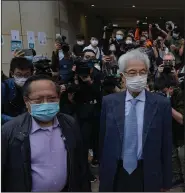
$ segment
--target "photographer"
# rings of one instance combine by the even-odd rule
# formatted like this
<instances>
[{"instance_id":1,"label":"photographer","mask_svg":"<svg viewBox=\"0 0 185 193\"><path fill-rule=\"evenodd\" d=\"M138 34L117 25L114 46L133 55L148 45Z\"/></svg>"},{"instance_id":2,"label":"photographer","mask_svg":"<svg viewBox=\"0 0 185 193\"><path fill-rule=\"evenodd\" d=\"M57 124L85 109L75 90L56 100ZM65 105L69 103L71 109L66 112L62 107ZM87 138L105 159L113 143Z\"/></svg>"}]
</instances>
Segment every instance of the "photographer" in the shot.
<instances>
[{"instance_id":1,"label":"photographer","mask_svg":"<svg viewBox=\"0 0 185 193\"><path fill-rule=\"evenodd\" d=\"M178 153L178 147L180 147L184 145L184 130L183 126L184 112L184 91L181 90L178 86L176 80L172 74L168 74L162 73L160 77L156 79L155 84L155 90L161 95L165 97L168 97L171 102L172 110L172 118L173 142L173 153L172 157L173 177L173 181L172 179L173 188L172 186L173 191L179 191L179 187L183 191L182 187L184 182L182 171L181 164Z\"/></svg>"},{"instance_id":2,"label":"photographer","mask_svg":"<svg viewBox=\"0 0 185 193\"><path fill-rule=\"evenodd\" d=\"M94 52L89 50L89 51L84 53L84 57L87 60L80 60L74 61L75 66L76 64L75 79L74 83L63 86L63 91L61 100L64 101L60 103L62 112L75 116L80 126L83 140L85 148L84 152L84 156L88 159L88 152L92 145L94 156L92 161L92 165L95 166L98 164L98 148L99 126L99 119L101 107L101 100L102 96L101 91L101 84L100 80L96 79L96 76L93 76L93 61L89 59L94 57ZM92 182L96 181L96 177L91 174L89 169L89 177Z\"/></svg>"},{"instance_id":3,"label":"photographer","mask_svg":"<svg viewBox=\"0 0 185 193\"><path fill-rule=\"evenodd\" d=\"M82 57L83 55L83 50L85 47L85 40L84 35L80 34L76 36L76 40L77 40L75 45L73 47L73 55L77 57Z\"/></svg>"},{"instance_id":4,"label":"photographer","mask_svg":"<svg viewBox=\"0 0 185 193\"><path fill-rule=\"evenodd\" d=\"M139 36L145 36L147 40L147 44L151 44L152 36L152 24L149 24L148 29L149 30L145 29L144 23L143 22L138 20L136 24L137 24L137 26L135 32L135 40L140 40L141 37Z\"/></svg>"},{"instance_id":5,"label":"photographer","mask_svg":"<svg viewBox=\"0 0 185 193\"><path fill-rule=\"evenodd\" d=\"M122 50L124 54L129 51L131 51L131 50L136 48L137 47L133 37L131 35L127 35L125 41L123 45L122 43L121 50Z\"/></svg>"},{"instance_id":6,"label":"photographer","mask_svg":"<svg viewBox=\"0 0 185 193\"><path fill-rule=\"evenodd\" d=\"M182 58L184 51L184 44L185 44L184 40L181 36L180 34L180 30L178 28L173 22L170 21L166 23L166 29L168 32L168 33L165 43L166 45L173 54L175 57L176 62L175 67L177 70L182 67L183 63L182 65Z\"/></svg>"},{"instance_id":7,"label":"photographer","mask_svg":"<svg viewBox=\"0 0 185 193\"><path fill-rule=\"evenodd\" d=\"M156 61L156 65L158 66L162 64L164 55L169 52L168 48L165 46L163 37L162 36L158 36L158 37L153 43L153 48Z\"/></svg>"},{"instance_id":8,"label":"photographer","mask_svg":"<svg viewBox=\"0 0 185 193\"><path fill-rule=\"evenodd\" d=\"M67 44L63 44L62 47L62 49L64 56L59 62L59 72L60 80L65 83L67 83L73 80L74 74L74 67L75 69L73 59L70 54L69 51L69 45Z\"/></svg>"},{"instance_id":9,"label":"photographer","mask_svg":"<svg viewBox=\"0 0 185 193\"><path fill-rule=\"evenodd\" d=\"M51 64L52 71L56 73L56 77L58 75L59 71L59 61L63 59L64 58L64 54L62 49L62 45L67 43L65 43L66 37L64 36L60 36L56 38L55 41L55 48L56 50L52 52L52 66Z\"/></svg>"},{"instance_id":10,"label":"photographer","mask_svg":"<svg viewBox=\"0 0 185 193\"><path fill-rule=\"evenodd\" d=\"M163 61L161 65L159 65L158 69L155 75L155 78L160 77L162 73L168 74L172 74L175 78L178 83L178 78L177 71L175 69L175 59L174 55L170 52L166 54L163 57Z\"/></svg>"},{"instance_id":11,"label":"photographer","mask_svg":"<svg viewBox=\"0 0 185 193\"><path fill-rule=\"evenodd\" d=\"M155 69L154 62L155 64L155 58L154 51L151 44L147 41L147 37L144 35L143 34L140 38L139 45L136 47L138 47L137 49L142 52L148 55L149 61L150 59L150 65L151 63L150 70L149 68L151 74L153 74Z\"/></svg>"},{"instance_id":12,"label":"photographer","mask_svg":"<svg viewBox=\"0 0 185 193\"><path fill-rule=\"evenodd\" d=\"M117 61L121 55L125 53L124 52L121 48L121 47L124 42L125 35L123 31L121 30L117 30L119 31L116 31L115 39L112 39L112 41L110 43L115 45L116 51L115 52L115 56L117 57Z\"/></svg>"}]
</instances>

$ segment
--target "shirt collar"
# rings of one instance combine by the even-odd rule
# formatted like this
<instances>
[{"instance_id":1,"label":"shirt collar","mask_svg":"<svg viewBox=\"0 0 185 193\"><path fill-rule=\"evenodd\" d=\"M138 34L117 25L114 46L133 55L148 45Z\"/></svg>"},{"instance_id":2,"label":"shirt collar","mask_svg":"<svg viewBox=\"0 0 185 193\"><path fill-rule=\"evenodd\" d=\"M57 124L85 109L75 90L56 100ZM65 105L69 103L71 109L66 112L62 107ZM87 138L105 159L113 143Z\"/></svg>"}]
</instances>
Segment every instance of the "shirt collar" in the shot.
<instances>
[{"instance_id":1,"label":"shirt collar","mask_svg":"<svg viewBox=\"0 0 185 193\"><path fill-rule=\"evenodd\" d=\"M145 89L135 98L138 100L144 102L146 101ZM132 100L134 97L130 94L128 90L126 92L126 102Z\"/></svg>"},{"instance_id":2,"label":"shirt collar","mask_svg":"<svg viewBox=\"0 0 185 193\"><path fill-rule=\"evenodd\" d=\"M37 123L33 117L32 118L32 123L31 134L41 129L42 130L47 130L52 131L52 129L54 129L58 127L59 127L59 123L57 117L54 118L54 121L52 126L43 128L44 127L42 127Z\"/></svg>"}]
</instances>

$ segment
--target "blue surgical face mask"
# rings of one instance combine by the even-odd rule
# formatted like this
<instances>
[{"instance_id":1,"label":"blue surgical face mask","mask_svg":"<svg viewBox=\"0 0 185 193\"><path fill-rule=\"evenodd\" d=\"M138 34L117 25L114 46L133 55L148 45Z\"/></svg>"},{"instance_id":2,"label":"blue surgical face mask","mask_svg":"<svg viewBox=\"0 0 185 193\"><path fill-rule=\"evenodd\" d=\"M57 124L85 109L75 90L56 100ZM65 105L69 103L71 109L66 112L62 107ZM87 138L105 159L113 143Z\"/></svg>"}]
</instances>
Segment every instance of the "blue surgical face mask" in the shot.
<instances>
[{"instance_id":1,"label":"blue surgical face mask","mask_svg":"<svg viewBox=\"0 0 185 193\"><path fill-rule=\"evenodd\" d=\"M31 61L33 61L33 56L24 56L25 58Z\"/></svg>"},{"instance_id":2,"label":"blue surgical face mask","mask_svg":"<svg viewBox=\"0 0 185 193\"><path fill-rule=\"evenodd\" d=\"M123 39L123 36L121 35L116 35L116 40L118 40L118 41Z\"/></svg>"},{"instance_id":3,"label":"blue surgical face mask","mask_svg":"<svg viewBox=\"0 0 185 193\"><path fill-rule=\"evenodd\" d=\"M59 104L58 102L54 102L52 103L48 103L34 104L30 104L31 108L31 113L32 117L33 117L39 121L44 122L48 122L52 120L53 120L53 119L59 111Z\"/></svg>"}]
</instances>

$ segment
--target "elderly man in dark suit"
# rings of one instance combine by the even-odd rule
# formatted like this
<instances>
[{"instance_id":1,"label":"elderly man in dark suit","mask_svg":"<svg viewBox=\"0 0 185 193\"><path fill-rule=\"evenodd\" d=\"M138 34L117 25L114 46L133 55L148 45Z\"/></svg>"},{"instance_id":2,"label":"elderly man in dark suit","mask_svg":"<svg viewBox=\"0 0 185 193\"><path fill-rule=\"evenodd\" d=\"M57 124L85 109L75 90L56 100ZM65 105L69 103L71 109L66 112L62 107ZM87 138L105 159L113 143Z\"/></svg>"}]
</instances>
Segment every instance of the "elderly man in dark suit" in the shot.
<instances>
[{"instance_id":1,"label":"elderly man in dark suit","mask_svg":"<svg viewBox=\"0 0 185 193\"><path fill-rule=\"evenodd\" d=\"M119 62L120 72L125 80L127 89L125 92L109 95L103 98L101 119L100 142L100 191L105 192L113 191L118 192L148 192L166 191L171 188L172 178L172 113L169 99L163 97L149 92L145 90L147 83L147 77L150 65L147 55L137 50L134 50L120 57Z\"/></svg>"}]
</instances>

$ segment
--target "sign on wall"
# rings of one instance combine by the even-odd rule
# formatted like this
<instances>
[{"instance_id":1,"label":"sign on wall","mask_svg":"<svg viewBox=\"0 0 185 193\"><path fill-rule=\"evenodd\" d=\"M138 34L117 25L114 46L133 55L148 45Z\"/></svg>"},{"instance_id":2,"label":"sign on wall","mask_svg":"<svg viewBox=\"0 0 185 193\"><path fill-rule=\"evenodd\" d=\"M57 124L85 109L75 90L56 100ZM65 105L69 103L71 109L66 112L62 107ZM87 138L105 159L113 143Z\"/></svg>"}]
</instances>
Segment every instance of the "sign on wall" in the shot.
<instances>
[{"instance_id":1,"label":"sign on wall","mask_svg":"<svg viewBox=\"0 0 185 193\"><path fill-rule=\"evenodd\" d=\"M27 35L28 47L30 49L35 49L35 36L33 31L27 31Z\"/></svg>"},{"instance_id":2,"label":"sign on wall","mask_svg":"<svg viewBox=\"0 0 185 193\"><path fill-rule=\"evenodd\" d=\"M38 32L38 40L40 45L46 45L47 41L46 33L44 32Z\"/></svg>"}]
</instances>

